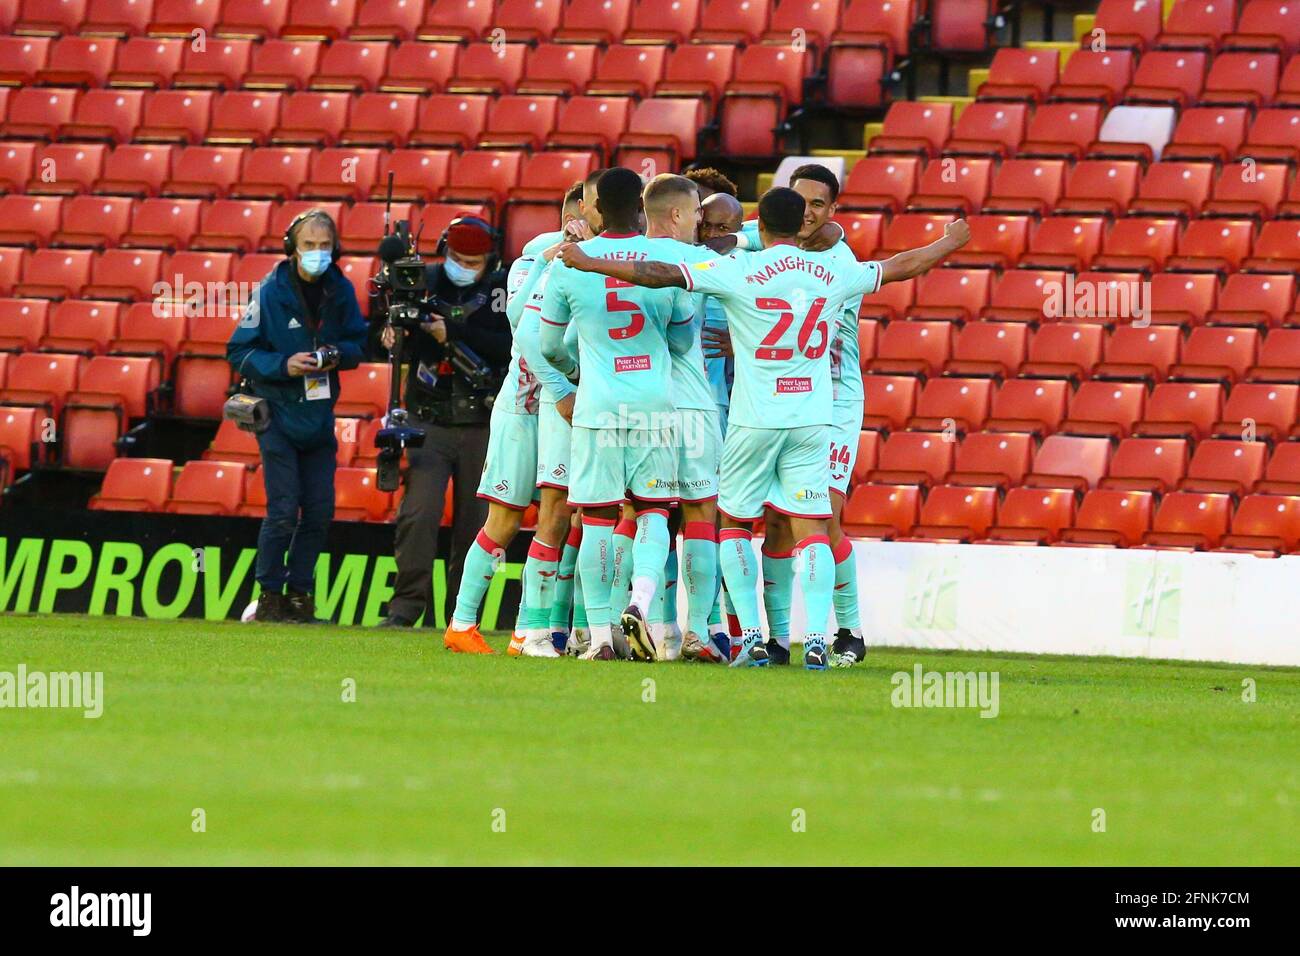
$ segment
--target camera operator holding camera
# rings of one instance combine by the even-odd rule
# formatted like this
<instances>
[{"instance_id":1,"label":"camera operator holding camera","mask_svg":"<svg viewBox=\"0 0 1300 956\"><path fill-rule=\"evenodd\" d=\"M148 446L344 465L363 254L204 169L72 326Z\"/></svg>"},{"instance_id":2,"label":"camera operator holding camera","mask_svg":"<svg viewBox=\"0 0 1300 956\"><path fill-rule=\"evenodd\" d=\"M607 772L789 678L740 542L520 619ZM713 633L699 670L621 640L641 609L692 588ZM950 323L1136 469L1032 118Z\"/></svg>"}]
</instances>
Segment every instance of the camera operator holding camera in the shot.
<instances>
[{"instance_id":1,"label":"camera operator holding camera","mask_svg":"<svg viewBox=\"0 0 1300 956\"><path fill-rule=\"evenodd\" d=\"M336 224L324 210L310 210L293 219L283 238L286 257L262 280L227 345L226 358L254 394L269 406L269 421L257 435L268 506L258 539L256 578L261 590L256 612L258 621L308 623L316 621L313 598L315 567L334 514L336 450L333 409L339 394L338 370L354 368L361 362L368 327L360 312L353 286L336 265L339 252Z\"/></svg>"},{"instance_id":2,"label":"camera operator holding camera","mask_svg":"<svg viewBox=\"0 0 1300 956\"><path fill-rule=\"evenodd\" d=\"M407 331L402 356L406 366L405 406L409 425L425 432L422 444L406 448L408 467L404 480L406 487L396 521L395 554L398 571L383 627L411 627L430 605L432 575L448 480L455 480L453 534L447 581L449 594L455 594L464 559L485 517L486 504L475 495L487 452L491 406L511 360L511 329L505 313L507 280L496 255L497 234L488 223L473 216L454 219L440 239L436 254L444 257L443 263L426 266L427 296L418 328ZM385 347L392 349L398 333L389 325L380 338ZM434 626L435 614L429 613L424 624ZM372 308L372 316L383 315L382 308Z\"/></svg>"}]
</instances>

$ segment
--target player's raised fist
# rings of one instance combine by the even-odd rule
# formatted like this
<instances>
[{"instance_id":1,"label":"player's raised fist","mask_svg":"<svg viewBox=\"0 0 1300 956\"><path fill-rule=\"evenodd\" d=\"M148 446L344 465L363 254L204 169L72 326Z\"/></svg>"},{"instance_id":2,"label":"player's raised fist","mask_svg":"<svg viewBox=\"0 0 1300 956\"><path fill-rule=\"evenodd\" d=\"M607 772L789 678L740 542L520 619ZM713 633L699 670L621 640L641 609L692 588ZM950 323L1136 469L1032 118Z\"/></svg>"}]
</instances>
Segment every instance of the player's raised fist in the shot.
<instances>
[{"instance_id":1,"label":"player's raised fist","mask_svg":"<svg viewBox=\"0 0 1300 956\"><path fill-rule=\"evenodd\" d=\"M968 243L971 237L971 231L968 222L964 219L958 219L945 225L945 237L953 240L956 244L957 249Z\"/></svg>"}]
</instances>

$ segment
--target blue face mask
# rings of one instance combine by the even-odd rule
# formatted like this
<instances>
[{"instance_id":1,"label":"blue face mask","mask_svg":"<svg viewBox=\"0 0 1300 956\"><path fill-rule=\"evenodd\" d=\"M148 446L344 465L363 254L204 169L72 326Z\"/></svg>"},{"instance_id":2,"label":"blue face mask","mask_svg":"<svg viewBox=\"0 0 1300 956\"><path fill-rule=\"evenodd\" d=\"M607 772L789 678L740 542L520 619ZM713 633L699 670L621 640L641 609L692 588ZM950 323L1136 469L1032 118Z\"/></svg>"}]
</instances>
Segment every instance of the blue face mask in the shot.
<instances>
[{"instance_id":1,"label":"blue face mask","mask_svg":"<svg viewBox=\"0 0 1300 956\"><path fill-rule=\"evenodd\" d=\"M309 275L316 277L322 275L330 265L332 254L330 250L310 250L300 252L299 256L302 270Z\"/></svg>"},{"instance_id":2,"label":"blue face mask","mask_svg":"<svg viewBox=\"0 0 1300 956\"><path fill-rule=\"evenodd\" d=\"M465 287L474 283L479 277L478 271L467 268L448 256L444 261L444 273L453 284L459 287Z\"/></svg>"}]
</instances>

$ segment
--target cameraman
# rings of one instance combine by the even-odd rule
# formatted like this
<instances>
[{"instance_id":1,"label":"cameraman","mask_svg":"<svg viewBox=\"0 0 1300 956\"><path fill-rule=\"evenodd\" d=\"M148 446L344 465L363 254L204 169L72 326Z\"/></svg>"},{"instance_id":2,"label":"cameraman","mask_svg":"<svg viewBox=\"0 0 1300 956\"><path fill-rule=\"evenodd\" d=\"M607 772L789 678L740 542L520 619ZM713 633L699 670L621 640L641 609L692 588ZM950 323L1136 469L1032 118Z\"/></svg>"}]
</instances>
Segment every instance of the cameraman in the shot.
<instances>
[{"instance_id":1,"label":"cameraman","mask_svg":"<svg viewBox=\"0 0 1300 956\"><path fill-rule=\"evenodd\" d=\"M310 210L293 219L283 238L286 257L262 280L227 345L226 356L235 371L251 385L251 393L268 401L271 413L268 427L257 436L268 505L258 540L256 577L261 589L256 612L257 621L314 623L313 587L316 563L333 517L336 444L333 409L339 393L338 369L355 368L361 360L367 331L352 285L335 264L339 254L336 225L324 210Z\"/></svg>"},{"instance_id":2,"label":"cameraman","mask_svg":"<svg viewBox=\"0 0 1300 956\"><path fill-rule=\"evenodd\" d=\"M465 556L485 518L487 504L475 495L487 452L491 406L511 360L511 330L506 314L506 278L495 253L497 235L488 223L473 216L454 219L441 238L437 254L444 255L444 262L426 267L429 318L408 335L403 352L407 365L405 404L411 425L425 431L422 447L408 448L405 492L397 515L395 539L396 577L384 627L410 627L427 610L425 626L434 626L436 615L430 606L432 576L448 480L454 480L453 538L447 577L448 593L455 595ZM459 345L468 348L486 367L484 380L473 382L451 365L452 351ZM381 342L391 349L395 332L385 328Z\"/></svg>"}]
</instances>

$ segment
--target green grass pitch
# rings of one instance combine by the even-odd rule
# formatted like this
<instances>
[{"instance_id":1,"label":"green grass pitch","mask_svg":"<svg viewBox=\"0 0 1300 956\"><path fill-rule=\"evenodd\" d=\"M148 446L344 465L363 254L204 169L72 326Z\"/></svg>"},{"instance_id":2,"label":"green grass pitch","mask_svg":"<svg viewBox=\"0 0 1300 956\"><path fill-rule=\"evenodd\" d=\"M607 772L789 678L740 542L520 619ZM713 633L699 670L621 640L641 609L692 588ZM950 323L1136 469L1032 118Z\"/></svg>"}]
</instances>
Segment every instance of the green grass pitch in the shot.
<instances>
[{"instance_id":1,"label":"green grass pitch","mask_svg":"<svg viewBox=\"0 0 1300 956\"><path fill-rule=\"evenodd\" d=\"M706 665L606 663L456 656L444 651L436 633L56 616L0 616L0 671L104 671L104 714L96 721L70 710L0 710L0 864L1154 864L1300 864L1300 670L1158 662L873 650L865 667L816 674L794 668L736 671ZM997 671L1001 713L985 720L975 710L894 708L890 676L919 662L929 671ZM1242 701L1242 679L1254 679L1257 700ZM205 832L194 832L194 810L203 810ZM355 681L355 702L343 701L347 679Z\"/></svg>"}]
</instances>

